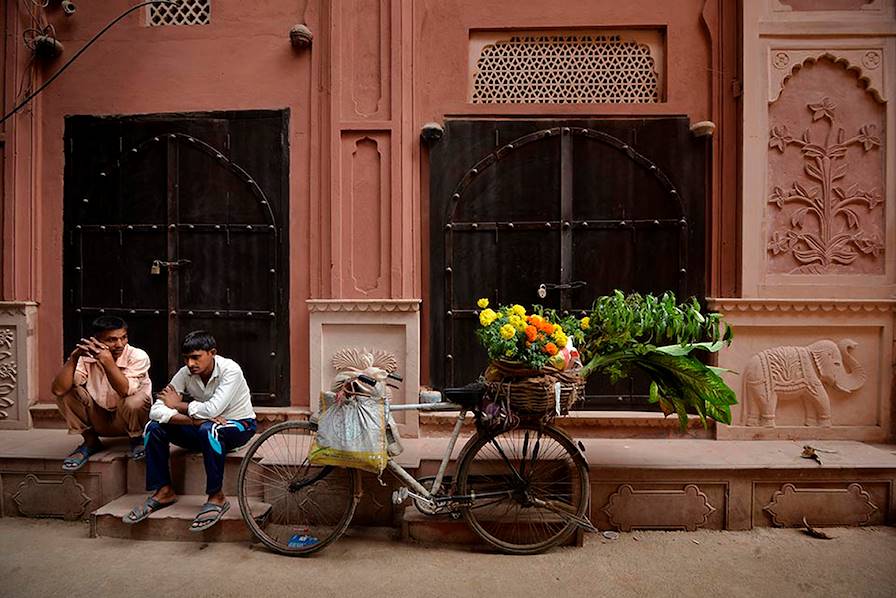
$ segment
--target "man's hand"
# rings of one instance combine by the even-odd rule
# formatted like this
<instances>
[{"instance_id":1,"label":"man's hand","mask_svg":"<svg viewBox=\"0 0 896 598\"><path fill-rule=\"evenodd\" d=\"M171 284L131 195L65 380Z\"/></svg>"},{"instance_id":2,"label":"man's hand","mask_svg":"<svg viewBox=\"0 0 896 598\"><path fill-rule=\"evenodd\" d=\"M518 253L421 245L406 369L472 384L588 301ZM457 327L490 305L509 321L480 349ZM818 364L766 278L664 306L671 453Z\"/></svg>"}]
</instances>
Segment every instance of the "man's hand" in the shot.
<instances>
[{"instance_id":1,"label":"man's hand","mask_svg":"<svg viewBox=\"0 0 896 598\"><path fill-rule=\"evenodd\" d=\"M221 416L217 416L211 419L211 421L215 423L220 425L224 425L228 423L227 419Z\"/></svg>"},{"instance_id":2,"label":"man's hand","mask_svg":"<svg viewBox=\"0 0 896 598\"><path fill-rule=\"evenodd\" d=\"M87 342L88 342L93 351L93 357L102 364L106 365L110 364L114 364L115 361L109 348L103 343L99 341L94 337L90 337Z\"/></svg>"},{"instance_id":3,"label":"man's hand","mask_svg":"<svg viewBox=\"0 0 896 598\"><path fill-rule=\"evenodd\" d=\"M175 409L182 401L181 396L176 392L172 386L168 385L161 391L157 395L164 403L167 407Z\"/></svg>"},{"instance_id":4,"label":"man's hand","mask_svg":"<svg viewBox=\"0 0 896 598\"><path fill-rule=\"evenodd\" d=\"M89 356L89 354L82 345L78 344L71 352L68 357L68 360L73 361L83 356Z\"/></svg>"}]
</instances>

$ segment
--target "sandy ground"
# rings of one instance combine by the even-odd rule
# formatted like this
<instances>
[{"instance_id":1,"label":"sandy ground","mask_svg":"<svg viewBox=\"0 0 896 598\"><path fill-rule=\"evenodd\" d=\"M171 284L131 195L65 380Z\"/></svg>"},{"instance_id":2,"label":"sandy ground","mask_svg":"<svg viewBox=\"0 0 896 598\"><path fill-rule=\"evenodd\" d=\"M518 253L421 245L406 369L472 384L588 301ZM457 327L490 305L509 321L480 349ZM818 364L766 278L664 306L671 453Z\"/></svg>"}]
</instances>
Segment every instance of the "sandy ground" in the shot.
<instances>
[{"instance_id":1,"label":"sandy ground","mask_svg":"<svg viewBox=\"0 0 896 598\"><path fill-rule=\"evenodd\" d=\"M421 546L393 540L387 530L356 531L311 559L285 558L242 543L208 545L183 542L133 542L124 540L87 538L87 524L47 520L0 518L0 597L209 596L352 596L521 597L610 596L616 597L681 596L744 597L896 597L896 529L890 527L829 529L835 540L813 539L796 530L758 529L748 532L635 532L609 541L596 534L587 536L584 548L563 548L538 556L514 557L476 552L466 548Z\"/></svg>"}]
</instances>

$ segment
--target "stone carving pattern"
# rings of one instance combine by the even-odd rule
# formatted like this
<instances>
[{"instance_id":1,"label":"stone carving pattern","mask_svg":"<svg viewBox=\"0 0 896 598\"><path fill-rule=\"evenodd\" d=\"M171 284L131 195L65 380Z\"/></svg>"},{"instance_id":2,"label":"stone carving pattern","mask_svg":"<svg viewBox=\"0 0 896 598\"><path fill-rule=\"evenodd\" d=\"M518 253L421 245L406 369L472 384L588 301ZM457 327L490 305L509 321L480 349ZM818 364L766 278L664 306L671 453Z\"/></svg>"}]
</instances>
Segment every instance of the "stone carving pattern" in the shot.
<instances>
[{"instance_id":1,"label":"stone carving pattern","mask_svg":"<svg viewBox=\"0 0 896 598\"><path fill-rule=\"evenodd\" d=\"M866 374L860 363L851 355L858 343L849 339L844 339L837 343L827 338L807 346L780 346L764 350L751 357L743 373L747 425L774 427L778 398L798 398L803 400L806 410L804 425L828 427L832 426L830 398L824 384L832 385L845 392L854 392L863 386L866 380Z\"/></svg>"},{"instance_id":2,"label":"stone carving pattern","mask_svg":"<svg viewBox=\"0 0 896 598\"><path fill-rule=\"evenodd\" d=\"M85 493L85 488L71 475L65 475L62 479L46 480L41 480L33 474L27 474L12 497L22 515L33 517L62 517L66 519L77 519L84 515L87 507L91 502L91 498Z\"/></svg>"},{"instance_id":3,"label":"stone carving pattern","mask_svg":"<svg viewBox=\"0 0 896 598\"><path fill-rule=\"evenodd\" d=\"M648 45L632 41L624 41L620 35L518 35L485 46L480 54L473 83L472 103L655 103L660 101L657 67Z\"/></svg>"},{"instance_id":4,"label":"stone carving pattern","mask_svg":"<svg viewBox=\"0 0 896 598\"><path fill-rule=\"evenodd\" d=\"M9 418L9 410L14 404L13 396L16 389L17 379L17 365L12 348L15 342L15 335L14 328L8 327L0 328L0 420Z\"/></svg>"},{"instance_id":5,"label":"stone carving pattern","mask_svg":"<svg viewBox=\"0 0 896 598\"><path fill-rule=\"evenodd\" d=\"M837 182L846 178L851 166L846 160L847 147L860 144L866 153L881 146L875 124L864 124L853 136L847 137L843 128L837 125L836 105L828 96L806 105L812 113L812 122L827 122L827 130L822 140L817 129L809 126L799 138L793 136L785 125L772 126L768 147L783 154L791 146L797 146L803 155L805 173L816 183L806 186L795 180L789 190L776 185L767 201L782 210L792 205L797 207L789 211L791 228L773 231L767 247L772 254L791 253L800 266L791 273L812 274L831 273L837 266L850 265L863 253L877 259L884 253L884 243L880 231L865 229L859 216L860 206L870 213L884 203L878 188L862 189L857 182L844 187ZM818 229L807 226L807 219L815 219Z\"/></svg>"},{"instance_id":6,"label":"stone carving pattern","mask_svg":"<svg viewBox=\"0 0 896 598\"><path fill-rule=\"evenodd\" d=\"M396 356L392 353L387 351L353 347L339 350L331 357L331 363L334 369L340 373L344 372L363 371L372 367L381 369L389 373L395 372L398 368L398 362Z\"/></svg>"},{"instance_id":7,"label":"stone carving pattern","mask_svg":"<svg viewBox=\"0 0 896 598\"><path fill-rule=\"evenodd\" d=\"M624 484L611 496L603 510L609 517L610 523L622 531L628 532L635 528L648 529L683 529L694 531L706 524L707 519L716 509L710 504L706 495L695 484L689 484L681 490L636 490L630 485Z\"/></svg>"},{"instance_id":8,"label":"stone carving pattern","mask_svg":"<svg viewBox=\"0 0 896 598\"><path fill-rule=\"evenodd\" d=\"M802 526L804 516L810 525L861 525L869 523L871 516L878 508L872 501L869 493L859 483L852 483L846 489L828 488L796 488L792 483L782 485L781 490L775 492L770 503L763 508L771 517L774 524L778 526Z\"/></svg>"}]
</instances>

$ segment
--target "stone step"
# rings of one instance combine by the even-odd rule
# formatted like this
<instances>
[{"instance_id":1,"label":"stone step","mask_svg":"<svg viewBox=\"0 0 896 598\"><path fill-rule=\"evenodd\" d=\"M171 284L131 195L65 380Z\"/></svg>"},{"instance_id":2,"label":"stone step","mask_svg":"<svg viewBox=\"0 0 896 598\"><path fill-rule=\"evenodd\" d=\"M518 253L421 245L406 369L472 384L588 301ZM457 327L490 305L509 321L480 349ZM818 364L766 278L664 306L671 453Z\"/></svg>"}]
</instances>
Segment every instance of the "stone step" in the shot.
<instances>
[{"instance_id":1,"label":"stone step","mask_svg":"<svg viewBox=\"0 0 896 598\"><path fill-rule=\"evenodd\" d=\"M202 453L192 452L173 445L170 451L170 469L174 491L179 494L205 494L206 478ZM223 492L229 496L235 496L237 491L238 473L242 459L251 441L243 447L226 455ZM146 481L146 460L136 461L127 460L127 493L139 493L145 491Z\"/></svg>"},{"instance_id":2,"label":"stone step","mask_svg":"<svg viewBox=\"0 0 896 598\"><path fill-rule=\"evenodd\" d=\"M103 439L107 449L92 456L86 465L76 473L62 471L63 460L80 444L81 436L67 434L66 430L5 430L0 433L0 516L53 517L72 519L84 518L92 511L126 493L126 451L128 446L126 439Z\"/></svg>"},{"instance_id":3,"label":"stone step","mask_svg":"<svg viewBox=\"0 0 896 598\"><path fill-rule=\"evenodd\" d=\"M204 494L196 495L180 495L177 503L153 513L146 519L136 524L126 524L121 520L133 507L142 503L148 494L125 494L95 511L90 516L90 537L108 537L139 540L226 542L251 541L252 535L242 520L238 501L235 497L230 498L231 507L223 516L221 520L210 529L200 532L190 532L190 524L207 498ZM262 513L265 505L259 502L252 507L254 512Z\"/></svg>"}]
</instances>

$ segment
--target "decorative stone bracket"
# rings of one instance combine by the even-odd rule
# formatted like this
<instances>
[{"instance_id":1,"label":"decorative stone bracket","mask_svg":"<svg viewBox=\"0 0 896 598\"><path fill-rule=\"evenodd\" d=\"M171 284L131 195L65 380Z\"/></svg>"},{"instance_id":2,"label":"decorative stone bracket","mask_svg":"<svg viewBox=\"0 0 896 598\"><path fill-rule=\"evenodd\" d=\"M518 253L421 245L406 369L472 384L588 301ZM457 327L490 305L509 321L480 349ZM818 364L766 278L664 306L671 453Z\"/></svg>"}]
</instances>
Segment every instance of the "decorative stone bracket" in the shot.
<instances>
[{"instance_id":1,"label":"decorative stone bracket","mask_svg":"<svg viewBox=\"0 0 896 598\"><path fill-rule=\"evenodd\" d=\"M0 302L0 429L26 429L31 427L29 408L34 401L33 383L34 359L34 326L37 304L32 302Z\"/></svg>"},{"instance_id":2,"label":"decorative stone bracket","mask_svg":"<svg viewBox=\"0 0 896 598\"><path fill-rule=\"evenodd\" d=\"M336 374L347 365L346 350L365 348L372 359L389 361L386 369L398 371L404 378L401 390L392 392L392 400L395 404L416 403L419 391L420 369L419 348L420 344L419 299L373 300L317 299L307 301L310 314L310 354L311 370L309 394L311 412L317 412L319 408L319 394L322 389L329 389ZM418 419L416 413L395 413L401 435L413 437L418 435ZM334 362L337 352L341 357Z\"/></svg>"}]
</instances>

